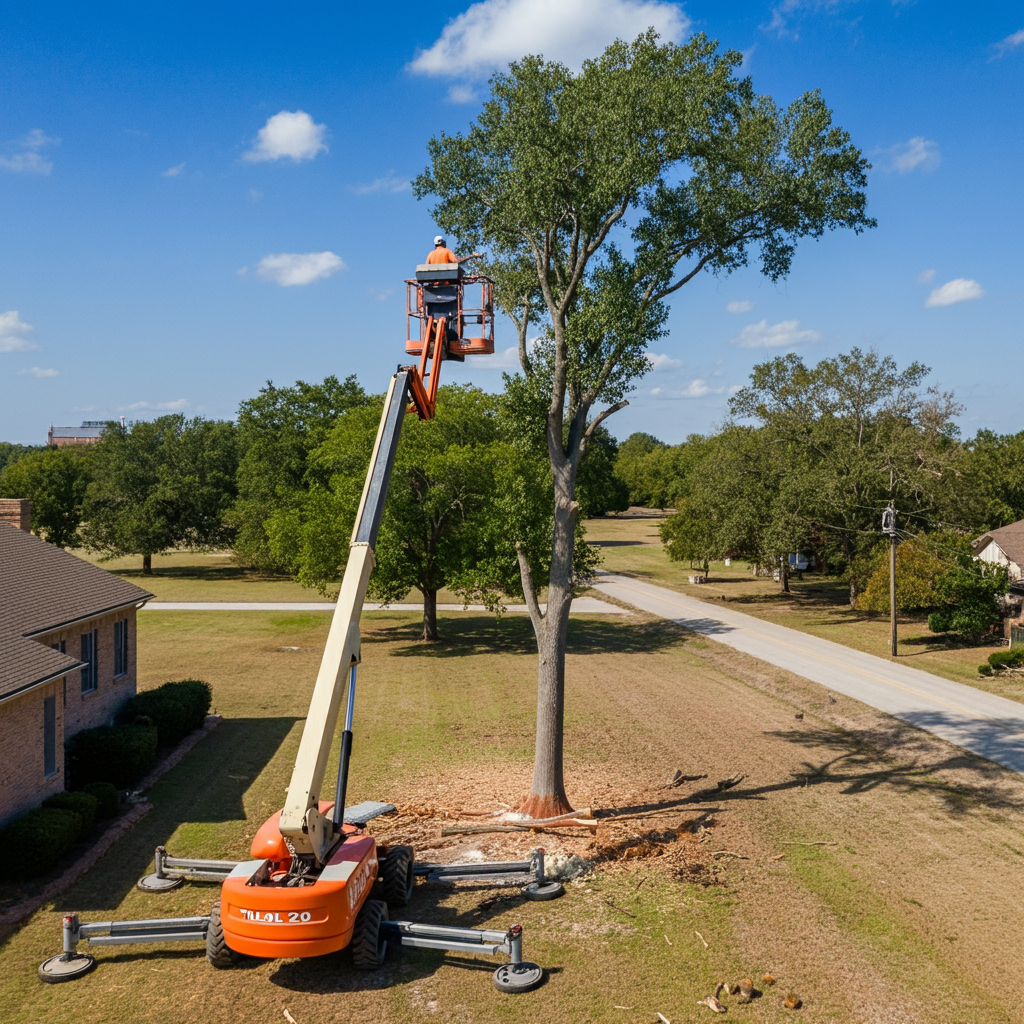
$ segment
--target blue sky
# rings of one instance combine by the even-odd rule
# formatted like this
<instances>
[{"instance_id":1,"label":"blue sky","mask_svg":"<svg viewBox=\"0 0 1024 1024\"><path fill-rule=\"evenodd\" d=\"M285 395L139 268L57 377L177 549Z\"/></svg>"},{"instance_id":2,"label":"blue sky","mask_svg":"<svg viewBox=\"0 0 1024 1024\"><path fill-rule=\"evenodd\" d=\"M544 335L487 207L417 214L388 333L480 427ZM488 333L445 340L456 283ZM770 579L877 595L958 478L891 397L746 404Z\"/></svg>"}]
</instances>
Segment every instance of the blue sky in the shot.
<instances>
[{"instance_id":1,"label":"blue sky","mask_svg":"<svg viewBox=\"0 0 1024 1024\"><path fill-rule=\"evenodd\" d=\"M407 180L424 168L430 135L466 129L477 112L489 72L530 51L576 65L618 36L631 38L650 24L677 41L699 30L744 53L756 89L784 105L807 89L820 88L836 117L870 159L869 210L880 226L858 237L847 231L801 245L788 280L774 286L751 271L694 280L673 297L670 329L627 408L607 422L618 437L643 428L672 443L722 422L730 389L744 383L752 365L792 349L811 362L858 345L934 367L932 383L955 391L966 407L960 423L968 436L982 426L1009 433L1024 429L1020 390L1024 312L1024 115L1024 13L1018 3L955 4L922 0L797 0L669 3L658 0L490 0L455 5L5 4L0 19L0 355L0 440L42 442L48 426L121 416L144 419L169 410L226 419L269 378L278 384L355 373L368 390L381 392L403 353L404 280L425 257L435 231L427 203L412 198ZM511 324L499 322L496 356L444 367L449 377L497 390L514 340Z\"/></svg>"}]
</instances>

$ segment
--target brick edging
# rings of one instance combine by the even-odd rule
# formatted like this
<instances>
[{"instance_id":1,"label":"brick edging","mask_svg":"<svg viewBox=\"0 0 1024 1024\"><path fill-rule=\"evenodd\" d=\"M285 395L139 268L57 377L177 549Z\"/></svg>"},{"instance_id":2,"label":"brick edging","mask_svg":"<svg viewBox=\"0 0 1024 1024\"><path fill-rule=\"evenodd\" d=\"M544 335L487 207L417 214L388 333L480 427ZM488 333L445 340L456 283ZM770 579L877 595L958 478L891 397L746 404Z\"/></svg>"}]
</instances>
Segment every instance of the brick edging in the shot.
<instances>
[{"instance_id":1,"label":"brick edging","mask_svg":"<svg viewBox=\"0 0 1024 1024\"><path fill-rule=\"evenodd\" d=\"M47 884L40 893L21 902L13 908L0 916L0 927L16 924L33 913L73 884L105 855L114 843L131 830L154 806L147 800L140 800L108 827L95 843L88 849L56 879ZM208 715L202 729L196 731L185 739L146 776L139 785L138 792L142 792L152 787L161 777L178 764L195 745L224 720L221 716Z\"/></svg>"}]
</instances>

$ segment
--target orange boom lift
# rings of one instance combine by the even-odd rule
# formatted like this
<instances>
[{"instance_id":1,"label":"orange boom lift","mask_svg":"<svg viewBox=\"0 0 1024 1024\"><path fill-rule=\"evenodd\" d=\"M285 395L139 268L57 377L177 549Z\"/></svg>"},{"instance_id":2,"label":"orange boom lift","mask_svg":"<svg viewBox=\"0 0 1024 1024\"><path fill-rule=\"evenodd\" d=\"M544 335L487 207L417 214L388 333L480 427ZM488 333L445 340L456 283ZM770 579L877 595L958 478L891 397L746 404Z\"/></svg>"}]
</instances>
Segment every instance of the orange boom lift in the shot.
<instances>
[{"instance_id":1,"label":"orange boom lift","mask_svg":"<svg viewBox=\"0 0 1024 1024\"><path fill-rule=\"evenodd\" d=\"M523 891L530 899L550 899L562 893L562 885L545 881L542 849L529 862L463 865L416 865L411 847L397 845L383 851L367 830L368 822L395 806L374 801L346 808L357 668L361 660L359 621L374 560L374 550L404 416L414 411L422 420L434 417L442 361L493 352L493 283L485 276L464 274L459 264L421 265L407 285L407 354L420 356L418 365L400 367L391 379L353 529L349 556L283 808L262 825L252 842L249 861L191 861L169 856L162 846L157 849L156 871L140 880L139 887L152 892L174 888L185 878L221 881L220 897L208 917L85 924L74 913L64 917L64 952L45 961L38 972L43 981L67 981L91 969L94 957L76 952L80 940L100 945L140 942L205 940L209 961L216 967L230 967L243 957L286 958L318 956L351 947L355 967L373 970L381 965L389 938L403 945L505 954L511 959L494 973L495 984L501 991L522 991L537 985L544 974L539 966L522 960L521 927L504 932L442 927L388 919L390 911L408 904L417 873L435 879L532 880ZM344 694L347 700L334 799L322 799L327 763ZM479 289L479 306L465 305L466 288Z\"/></svg>"}]
</instances>

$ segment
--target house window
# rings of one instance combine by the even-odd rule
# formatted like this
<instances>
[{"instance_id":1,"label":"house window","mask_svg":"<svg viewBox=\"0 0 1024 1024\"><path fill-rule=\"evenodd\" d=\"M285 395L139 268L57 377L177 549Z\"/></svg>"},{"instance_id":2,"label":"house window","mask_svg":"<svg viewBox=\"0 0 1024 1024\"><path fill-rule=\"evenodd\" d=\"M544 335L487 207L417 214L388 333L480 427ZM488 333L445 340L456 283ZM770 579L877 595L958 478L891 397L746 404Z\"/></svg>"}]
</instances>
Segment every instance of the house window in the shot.
<instances>
[{"instance_id":1,"label":"house window","mask_svg":"<svg viewBox=\"0 0 1024 1024\"><path fill-rule=\"evenodd\" d=\"M81 649L80 660L86 663L81 672L81 690L83 694L97 689L98 676L97 641L97 629L81 635Z\"/></svg>"},{"instance_id":2,"label":"house window","mask_svg":"<svg viewBox=\"0 0 1024 1024\"><path fill-rule=\"evenodd\" d=\"M126 675L128 671L128 618L114 622L114 677Z\"/></svg>"},{"instance_id":3,"label":"house window","mask_svg":"<svg viewBox=\"0 0 1024 1024\"><path fill-rule=\"evenodd\" d=\"M67 653L66 652L66 642L63 640L61 640L51 645L51 648L63 654Z\"/></svg>"},{"instance_id":4,"label":"house window","mask_svg":"<svg viewBox=\"0 0 1024 1024\"><path fill-rule=\"evenodd\" d=\"M44 765L44 775L48 777L56 773L56 729L55 696L49 696L44 699L44 732L43 743Z\"/></svg>"}]
</instances>

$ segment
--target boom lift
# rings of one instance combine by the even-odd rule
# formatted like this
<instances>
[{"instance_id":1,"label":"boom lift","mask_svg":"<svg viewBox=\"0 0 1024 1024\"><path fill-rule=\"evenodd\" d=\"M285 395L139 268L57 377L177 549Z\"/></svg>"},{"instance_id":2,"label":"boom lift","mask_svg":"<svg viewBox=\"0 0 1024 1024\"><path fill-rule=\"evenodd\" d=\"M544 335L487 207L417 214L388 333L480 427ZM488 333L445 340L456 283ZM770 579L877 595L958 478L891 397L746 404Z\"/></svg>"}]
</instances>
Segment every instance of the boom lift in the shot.
<instances>
[{"instance_id":1,"label":"boom lift","mask_svg":"<svg viewBox=\"0 0 1024 1024\"><path fill-rule=\"evenodd\" d=\"M562 885L544 880L543 850L527 863L416 866L409 846L391 846L383 856L365 826L374 816L394 810L394 805L370 802L346 809L357 667L361 660L359 621L374 560L374 551L404 417L413 411L424 421L434 416L442 361L493 352L493 282L480 275L466 275L458 264L421 265L407 287L407 353L420 356L419 365L401 366L391 379L355 521L347 564L283 808L262 825L252 842L249 862L190 861L169 857L161 846L157 851L156 871L140 881L140 887L154 892L173 887L186 877L221 880L221 894L209 917L84 924L74 913L64 917L64 953L46 960L38 972L44 981L68 981L93 967L93 957L76 953L78 941L100 944L206 939L208 958L215 967L228 967L246 955L266 958L319 956L351 946L355 967L373 969L381 964L389 936L404 945L508 954L511 962L495 971L494 982L501 991L523 991L539 983L544 972L537 965L523 961L520 925L504 933L387 920L389 907L405 906L411 896L415 877L508 880L509 874L536 879L523 891L531 899L549 899L561 894ZM321 799L329 754L347 681L346 710L334 799ZM466 286L480 287L480 306L464 305ZM372 898L373 885L380 878L385 900ZM470 328L479 328L479 337L462 337Z\"/></svg>"}]
</instances>

